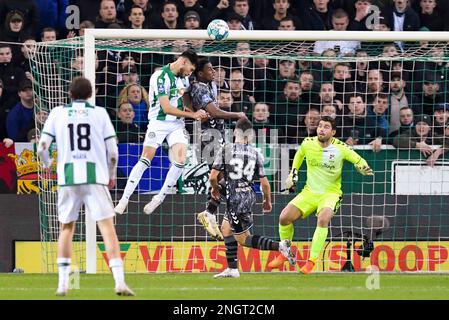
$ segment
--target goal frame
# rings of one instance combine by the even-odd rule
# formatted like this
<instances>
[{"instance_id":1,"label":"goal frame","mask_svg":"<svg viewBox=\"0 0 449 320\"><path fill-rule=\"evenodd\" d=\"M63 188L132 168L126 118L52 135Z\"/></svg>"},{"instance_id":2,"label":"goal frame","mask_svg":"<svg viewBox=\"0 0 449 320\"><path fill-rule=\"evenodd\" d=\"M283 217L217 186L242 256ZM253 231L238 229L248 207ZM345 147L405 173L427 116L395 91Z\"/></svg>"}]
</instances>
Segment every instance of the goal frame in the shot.
<instances>
[{"instance_id":1,"label":"goal frame","mask_svg":"<svg viewBox=\"0 0 449 320\"><path fill-rule=\"evenodd\" d=\"M387 32L383 31L300 31L254 30L250 31L244 30L230 30L229 35L225 41L265 41L273 40L280 41L360 41L375 42L388 41L392 42L397 41L449 41L449 32L429 32L391 31ZM85 29L84 40L84 76L94 84L95 82L95 45L96 39L121 39L140 40L144 39L151 40L178 40L182 39L197 40L210 40L206 30L170 30L148 29ZM97 266L96 237L96 223L91 219L89 215L86 215L86 273L95 275ZM88 103L95 104L95 89Z\"/></svg>"}]
</instances>

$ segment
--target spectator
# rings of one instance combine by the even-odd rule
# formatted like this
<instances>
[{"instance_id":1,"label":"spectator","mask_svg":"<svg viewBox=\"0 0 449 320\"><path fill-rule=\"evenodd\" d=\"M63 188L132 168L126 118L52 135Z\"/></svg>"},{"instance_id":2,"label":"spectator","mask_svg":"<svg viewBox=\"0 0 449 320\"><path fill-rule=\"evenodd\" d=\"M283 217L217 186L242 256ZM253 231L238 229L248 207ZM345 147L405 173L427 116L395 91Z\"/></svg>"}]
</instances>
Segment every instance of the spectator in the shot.
<instances>
[{"instance_id":1,"label":"spectator","mask_svg":"<svg viewBox=\"0 0 449 320\"><path fill-rule=\"evenodd\" d=\"M35 0L19 0L21 1L13 0L2 0L0 3L0 21L4 22L8 13L15 10L19 11L22 13L24 21L24 33L30 35L34 35L39 29L40 18L39 15L39 9L37 5Z\"/></svg>"},{"instance_id":2,"label":"spectator","mask_svg":"<svg viewBox=\"0 0 449 320\"><path fill-rule=\"evenodd\" d=\"M401 125L400 120L400 111L405 107L411 106L412 99L405 91L406 83L401 74L399 73L393 73L391 76L391 80L389 84L390 90L390 127L389 131L390 135L393 131L397 131Z\"/></svg>"},{"instance_id":3,"label":"spectator","mask_svg":"<svg viewBox=\"0 0 449 320\"><path fill-rule=\"evenodd\" d=\"M447 123L444 130L443 135L435 138L436 144L442 145L438 149L434 150L432 154L427 158L427 164L432 167L434 166L439 157L443 155L449 151L449 123Z\"/></svg>"},{"instance_id":4,"label":"spectator","mask_svg":"<svg viewBox=\"0 0 449 320\"><path fill-rule=\"evenodd\" d=\"M253 126L255 130L259 129L260 128L266 128L269 124L269 118L270 116L269 107L267 104L258 102L254 105L253 114Z\"/></svg>"},{"instance_id":5,"label":"spectator","mask_svg":"<svg viewBox=\"0 0 449 320\"><path fill-rule=\"evenodd\" d=\"M378 20L378 22L373 25L373 31L391 31L391 27L389 22L390 21L385 18L386 17L380 16Z\"/></svg>"},{"instance_id":6,"label":"spectator","mask_svg":"<svg viewBox=\"0 0 449 320\"><path fill-rule=\"evenodd\" d=\"M436 0L420 0L419 3L420 4L419 19L422 26L427 27L431 31L444 31L444 23L443 18L440 13L439 10L435 10L437 5Z\"/></svg>"},{"instance_id":7,"label":"spectator","mask_svg":"<svg viewBox=\"0 0 449 320\"><path fill-rule=\"evenodd\" d=\"M219 108L226 111L231 111L233 103L233 97L231 93L232 92L227 89L223 88L219 90L217 99Z\"/></svg>"},{"instance_id":8,"label":"spectator","mask_svg":"<svg viewBox=\"0 0 449 320\"><path fill-rule=\"evenodd\" d=\"M324 103L322 106L320 115L323 117L324 116L328 116L335 120L337 117L337 109L335 106L335 105L328 103Z\"/></svg>"},{"instance_id":9,"label":"spectator","mask_svg":"<svg viewBox=\"0 0 449 320\"><path fill-rule=\"evenodd\" d=\"M335 50L338 56L351 56L355 55L357 49L360 48L360 41L316 41L314 47L314 51L320 55L327 49L331 49ZM336 9L332 14L332 26L334 31L346 31L349 24L349 18L347 13L342 9Z\"/></svg>"},{"instance_id":10,"label":"spectator","mask_svg":"<svg viewBox=\"0 0 449 320\"><path fill-rule=\"evenodd\" d=\"M337 63L334 68L334 74L333 81L334 89L336 93L336 99L346 104L349 96L354 93L354 86L351 80L351 76L348 64L344 63Z\"/></svg>"},{"instance_id":11,"label":"spectator","mask_svg":"<svg viewBox=\"0 0 449 320\"><path fill-rule=\"evenodd\" d=\"M133 65L131 65L127 67L120 66L119 72L120 74L121 80L118 79L119 81L117 85L119 93L122 89L128 85L134 84L138 84L139 82L139 76L137 70L137 68Z\"/></svg>"},{"instance_id":12,"label":"spectator","mask_svg":"<svg viewBox=\"0 0 449 320\"><path fill-rule=\"evenodd\" d=\"M255 100L258 101L272 102L275 95L274 93L275 87L274 88L275 80L275 76L273 73L273 69L269 68L269 64L270 60L268 58L261 57L257 58L254 58L254 65L261 77L257 83L257 89L254 94Z\"/></svg>"},{"instance_id":13,"label":"spectator","mask_svg":"<svg viewBox=\"0 0 449 320\"><path fill-rule=\"evenodd\" d=\"M149 27L151 27L153 21L156 21L160 16L160 8L159 4L156 3L159 1L150 0L152 1L146 0L125 0L125 12L130 12L132 6L136 5L142 8L144 12L145 21L145 25ZM123 20L127 20L126 17L123 17Z\"/></svg>"},{"instance_id":14,"label":"spectator","mask_svg":"<svg viewBox=\"0 0 449 320\"><path fill-rule=\"evenodd\" d=\"M19 43L23 43L27 35L24 31L24 19L22 14L20 11L14 10L7 14L5 23L4 28L0 28L1 31L0 36L0 41L9 42ZM13 64L18 65L22 59L21 50L21 45L12 45L11 43L11 47L13 56Z\"/></svg>"},{"instance_id":15,"label":"spectator","mask_svg":"<svg viewBox=\"0 0 449 320\"><path fill-rule=\"evenodd\" d=\"M219 65L214 68L215 73L215 77L214 81L216 82L218 90L220 91L224 89L229 90L230 88L229 84L226 80L226 69Z\"/></svg>"},{"instance_id":16,"label":"spectator","mask_svg":"<svg viewBox=\"0 0 449 320\"><path fill-rule=\"evenodd\" d=\"M147 91L143 87L138 84L131 84L122 89L119 95L119 105L128 102L132 105L135 113L135 122L141 129L145 129L148 123L148 102L149 100Z\"/></svg>"},{"instance_id":17,"label":"spectator","mask_svg":"<svg viewBox=\"0 0 449 320\"><path fill-rule=\"evenodd\" d=\"M393 138L413 128L414 124L414 114L412 109L409 106L405 106L400 109L399 114L400 123L398 129L394 131L392 131L389 135L389 140L390 142L394 139ZM391 130L391 125L390 128Z\"/></svg>"},{"instance_id":18,"label":"spectator","mask_svg":"<svg viewBox=\"0 0 449 320\"><path fill-rule=\"evenodd\" d=\"M368 16L369 18L370 7L372 3L372 0L356 0L354 3L355 10L355 14L353 19L349 22L348 30L355 31L370 31L371 29L368 24L367 22Z\"/></svg>"},{"instance_id":19,"label":"spectator","mask_svg":"<svg viewBox=\"0 0 449 320\"><path fill-rule=\"evenodd\" d=\"M40 23L37 32L41 32L45 27L50 27L55 29L60 35L65 35L66 31L66 22L67 16L66 9L69 5L69 0L36 0L39 9Z\"/></svg>"},{"instance_id":20,"label":"spectator","mask_svg":"<svg viewBox=\"0 0 449 320\"><path fill-rule=\"evenodd\" d=\"M134 123L135 113L133 107L131 103L123 102L119 107L117 113L117 118L116 127L117 137L120 143L139 143L144 141L145 135L141 130L138 125Z\"/></svg>"},{"instance_id":21,"label":"spectator","mask_svg":"<svg viewBox=\"0 0 449 320\"><path fill-rule=\"evenodd\" d=\"M291 30L296 30L295 20L294 18L290 16L285 16L287 17L283 18L280 20L278 30L288 30L293 31Z\"/></svg>"},{"instance_id":22,"label":"spectator","mask_svg":"<svg viewBox=\"0 0 449 320\"><path fill-rule=\"evenodd\" d=\"M288 60L284 59L286 60L279 60L277 70L278 72L275 78L275 83L271 86L275 92L274 94L277 95L284 90L286 84L289 80L297 78L298 76L297 77L296 61L292 60ZM275 96L274 98L273 96L273 102L274 100Z\"/></svg>"},{"instance_id":23,"label":"spectator","mask_svg":"<svg viewBox=\"0 0 449 320\"><path fill-rule=\"evenodd\" d=\"M430 72L426 72L424 76L424 80L422 84L422 93L414 96L412 102L415 115L416 114L422 114L433 115L434 111L433 109L435 105L445 102L443 97L440 92L440 85L438 81L435 73Z\"/></svg>"},{"instance_id":24,"label":"spectator","mask_svg":"<svg viewBox=\"0 0 449 320\"><path fill-rule=\"evenodd\" d=\"M185 13L184 18L184 28L187 29L199 29L201 24L201 19L199 14L195 11L189 11Z\"/></svg>"},{"instance_id":25,"label":"spectator","mask_svg":"<svg viewBox=\"0 0 449 320\"><path fill-rule=\"evenodd\" d=\"M252 97L244 91L245 80L242 71L239 69L232 69L230 75L230 79L229 81L231 94L233 98L233 103L231 109L232 112L243 112L249 117L252 111L252 106L254 101Z\"/></svg>"},{"instance_id":26,"label":"spectator","mask_svg":"<svg viewBox=\"0 0 449 320\"><path fill-rule=\"evenodd\" d=\"M211 21L219 18L225 20L226 18L226 13L230 5L230 1L228 0L219 0L218 5L215 1L216 5L213 9L209 9L212 7L208 5L209 13L209 18L206 20Z\"/></svg>"},{"instance_id":27,"label":"spectator","mask_svg":"<svg viewBox=\"0 0 449 320\"><path fill-rule=\"evenodd\" d=\"M378 137L385 138L387 137L389 130L389 114L390 112L388 103L389 99L388 95L384 93L381 93L375 97L372 106L368 110L368 114L374 117L375 121L375 125L378 129L379 133L378 132Z\"/></svg>"},{"instance_id":28,"label":"spectator","mask_svg":"<svg viewBox=\"0 0 449 320\"><path fill-rule=\"evenodd\" d=\"M393 7L391 12L389 16L389 22L392 27L392 31L418 31L420 27L420 22L419 17L415 11L409 6L409 0L393 0ZM404 51L404 42L395 42L402 51Z\"/></svg>"},{"instance_id":29,"label":"spectator","mask_svg":"<svg viewBox=\"0 0 449 320\"><path fill-rule=\"evenodd\" d=\"M145 28L145 22L146 18L144 14L144 10L141 7L137 5L133 5L129 14L128 18L129 24L129 28L134 29L141 29Z\"/></svg>"},{"instance_id":30,"label":"spectator","mask_svg":"<svg viewBox=\"0 0 449 320\"><path fill-rule=\"evenodd\" d=\"M433 135L436 136L443 136L444 134L445 128L449 120L449 103L439 103L441 104L437 104L434 108L433 123Z\"/></svg>"},{"instance_id":31,"label":"spectator","mask_svg":"<svg viewBox=\"0 0 449 320\"><path fill-rule=\"evenodd\" d=\"M230 30L243 30L243 17L234 12L229 12L226 18L226 21Z\"/></svg>"},{"instance_id":32,"label":"spectator","mask_svg":"<svg viewBox=\"0 0 449 320\"><path fill-rule=\"evenodd\" d=\"M328 82L332 81L335 62L333 60L336 56L336 52L332 49L325 49L321 55L322 57L326 57L326 59L324 59L320 60L320 63L315 66L314 67L312 71L314 78L317 83Z\"/></svg>"},{"instance_id":33,"label":"spectator","mask_svg":"<svg viewBox=\"0 0 449 320\"><path fill-rule=\"evenodd\" d=\"M352 146L357 145L369 144L373 145L373 149L376 151L380 150L382 140L376 138L381 136L380 135L376 126L375 119L372 117L367 116L367 110L363 95L359 94L355 94L354 96L351 96L348 105L349 113L343 117L343 137L347 144Z\"/></svg>"},{"instance_id":34,"label":"spectator","mask_svg":"<svg viewBox=\"0 0 449 320\"><path fill-rule=\"evenodd\" d=\"M6 124L7 132L9 138L16 142L27 142L27 134L29 130L31 123L33 123L34 108L33 97L33 93L31 81L25 80L20 83L18 95L20 98L20 102L14 106L11 110L8 115Z\"/></svg>"},{"instance_id":35,"label":"spectator","mask_svg":"<svg viewBox=\"0 0 449 320\"><path fill-rule=\"evenodd\" d=\"M0 77L3 81L3 109L8 110L13 106L19 101L18 96L18 88L21 81L25 80L26 77L24 71L12 63L13 57L11 47L7 44L0 44Z\"/></svg>"},{"instance_id":36,"label":"spectator","mask_svg":"<svg viewBox=\"0 0 449 320\"><path fill-rule=\"evenodd\" d=\"M305 104L317 103L319 99L319 97L315 90L314 79L313 74L309 71L303 71L301 73L299 81L300 81L301 93L301 99Z\"/></svg>"},{"instance_id":37,"label":"spectator","mask_svg":"<svg viewBox=\"0 0 449 320\"><path fill-rule=\"evenodd\" d=\"M178 29L181 27L179 21L178 23L179 13L178 8L176 2L171 0L169 0L164 3L161 9L161 14L160 17L162 18L155 22L154 28L159 29Z\"/></svg>"},{"instance_id":38,"label":"spectator","mask_svg":"<svg viewBox=\"0 0 449 320\"><path fill-rule=\"evenodd\" d=\"M257 23L249 14L249 9L250 9L248 0L234 0L233 9L233 11L239 15L243 18L242 25L244 30L254 30L259 28L259 27Z\"/></svg>"},{"instance_id":39,"label":"spectator","mask_svg":"<svg viewBox=\"0 0 449 320\"><path fill-rule=\"evenodd\" d=\"M300 144L305 138L310 137L316 136L317 132L317 128L319 123L320 117L320 112L315 109L310 109L306 114L304 118L304 125L302 128L298 126L299 129L296 134L289 135L290 141L289 143Z\"/></svg>"},{"instance_id":40,"label":"spectator","mask_svg":"<svg viewBox=\"0 0 449 320\"><path fill-rule=\"evenodd\" d=\"M80 22L79 36L84 36L84 30L89 28L91 29L95 28L95 24L92 22L88 20L87 20Z\"/></svg>"},{"instance_id":41,"label":"spectator","mask_svg":"<svg viewBox=\"0 0 449 320\"><path fill-rule=\"evenodd\" d=\"M250 58L251 54L251 50L249 42L238 42L236 46L236 50L237 58L233 59L232 68L242 70L245 81L244 89L254 94L255 91L262 87L262 83L266 80L265 79L263 71L259 68L257 68L252 58Z\"/></svg>"},{"instance_id":42,"label":"spectator","mask_svg":"<svg viewBox=\"0 0 449 320\"><path fill-rule=\"evenodd\" d=\"M312 5L308 6L303 14L303 19L304 29L309 30L332 30L332 10L329 4L329 0L313 0Z\"/></svg>"},{"instance_id":43,"label":"spectator","mask_svg":"<svg viewBox=\"0 0 449 320\"><path fill-rule=\"evenodd\" d=\"M430 127L431 123L431 119L429 115L423 114L415 117L415 127L403 132L403 134L398 134L393 140L393 144L396 148L403 149L415 149L419 151L426 157L432 154L432 150L431 146L433 143L431 128Z\"/></svg>"},{"instance_id":44,"label":"spectator","mask_svg":"<svg viewBox=\"0 0 449 320\"><path fill-rule=\"evenodd\" d=\"M274 11L275 9L274 15L270 17L266 17L266 18L262 20L262 28L266 30L278 30L281 20L289 16L295 21L294 24L298 30L300 25L299 20L294 17L290 15L288 11L290 7L290 0L272 0Z\"/></svg>"},{"instance_id":45,"label":"spectator","mask_svg":"<svg viewBox=\"0 0 449 320\"><path fill-rule=\"evenodd\" d=\"M367 103L372 104L375 97L380 93L384 92L384 80L382 72L378 69L372 69L368 71L367 88Z\"/></svg>"},{"instance_id":46,"label":"spectator","mask_svg":"<svg viewBox=\"0 0 449 320\"><path fill-rule=\"evenodd\" d=\"M99 12L99 15L96 20L95 24L95 28L107 28L112 24L118 24L121 26L123 25L122 21L118 20L117 17L116 3L112 0L101 0Z\"/></svg>"},{"instance_id":47,"label":"spectator","mask_svg":"<svg viewBox=\"0 0 449 320\"><path fill-rule=\"evenodd\" d=\"M184 17L184 22L185 20L185 14L190 11L193 11L199 14L199 20L201 23L199 27L200 28L204 29L206 28L209 21L208 20L208 12L200 3L200 1L196 0L181 0L182 4L178 7L180 15L180 16Z\"/></svg>"},{"instance_id":48,"label":"spectator","mask_svg":"<svg viewBox=\"0 0 449 320\"><path fill-rule=\"evenodd\" d=\"M42 30L41 37L41 41L43 42L47 42L56 41L57 39L57 33L55 29L53 28L47 27Z\"/></svg>"}]
</instances>

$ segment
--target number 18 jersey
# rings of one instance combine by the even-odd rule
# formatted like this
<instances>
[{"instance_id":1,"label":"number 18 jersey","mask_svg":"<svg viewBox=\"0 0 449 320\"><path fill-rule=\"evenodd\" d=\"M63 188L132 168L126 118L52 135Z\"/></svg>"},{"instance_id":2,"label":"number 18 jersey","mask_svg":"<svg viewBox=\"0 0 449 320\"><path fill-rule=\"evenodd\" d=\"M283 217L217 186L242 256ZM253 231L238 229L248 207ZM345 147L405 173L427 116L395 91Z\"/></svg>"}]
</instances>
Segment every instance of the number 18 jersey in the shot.
<instances>
[{"instance_id":1,"label":"number 18 jersey","mask_svg":"<svg viewBox=\"0 0 449 320\"><path fill-rule=\"evenodd\" d=\"M100 184L107 185L109 181L109 175L105 140L116 137L116 134L110 119L105 109L101 107L92 106L85 101L74 101L67 105L54 108L50 113L48 118L45 123L42 134L46 134L50 136L55 140L57 148L57 174L59 186L65 186L87 184Z\"/></svg>"}]
</instances>

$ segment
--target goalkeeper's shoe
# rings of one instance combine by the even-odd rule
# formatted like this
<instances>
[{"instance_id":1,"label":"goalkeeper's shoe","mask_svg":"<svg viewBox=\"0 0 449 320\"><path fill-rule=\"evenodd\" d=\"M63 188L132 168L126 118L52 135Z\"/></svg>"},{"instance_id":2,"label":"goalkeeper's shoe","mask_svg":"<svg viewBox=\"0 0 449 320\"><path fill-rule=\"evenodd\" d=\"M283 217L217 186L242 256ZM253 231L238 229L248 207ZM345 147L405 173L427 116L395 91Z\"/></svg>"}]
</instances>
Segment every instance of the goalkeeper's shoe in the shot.
<instances>
[{"instance_id":1,"label":"goalkeeper's shoe","mask_svg":"<svg viewBox=\"0 0 449 320\"><path fill-rule=\"evenodd\" d=\"M214 275L214 278L236 278L240 277L240 273L239 273L238 269L236 269L226 268L224 271L218 274Z\"/></svg>"},{"instance_id":2,"label":"goalkeeper's shoe","mask_svg":"<svg viewBox=\"0 0 449 320\"><path fill-rule=\"evenodd\" d=\"M292 266L295 266L296 262L296 258L291 249L291 241L287 239L283 240L279 243L279 251L281 252L282 256L286 258Z\"/></svg>"},{"instance_id":3,"label":"goalkeeper's shoe","mask_svg":"<svg viewBox=\"0 0 449 320\"><path fill-rule=\"evenodd\" d=\"M154 212L154 211L163 201L157 193L148 204L146 204L143 210L145 214L149 214L148 215Z\"/></svg>"},{"instance_id":4,"label":"goalkeeper's shoe","mask_svg":"<svg viewBox=\"0 0 449 320\"><path fill-rule=\"evenodd\" d=\"M135 293L125 284L120 284L122 285L118 285L115 287L115 291L118 296L135 296Z\"/></svg>"},{"instance_id":5,"label":"goalkeeper's shoe","mask_svg":"<svg viewBox=\"0 0 449 320\"><path fill-rule=\"evenodd\" d=\"M311 273L312 272L315 265L315 262L311 260L308 260L304 266L300 269L300 272L306 275Z\"/></svg>"},{"instance_id":6,"label":"goalkeeper's shoe","mask_svg":"<svg viewBox=\"0 0 449 320\"><path fill-rule=\"evenodd\" d=\"M283 254L279 254L276 258L269 263L268 266L269 267L273 269L281 267L284 263L284 262L288 260Z\"/></svg>"},{"instance_id":7,"label":"goalkeeper's shoe","mask_svg":"<svg viewBox=\"0 0 449 320\"><path fill-rule=\"evenodd\" d=\"M118 203L114 209L114 211L116 214L120 214L120 215L124 214L128 204L128 201L123 199L121 199Z\"/></svg>"},{"instance_id":8,"label":"goalkeeper's shoe","mask_svg":"<svg viewBox=\"0 0 449 320\"><path fill-rule=\"evenodd\" d=\"M203 226L214 240L218 240L222 241L223 240L223 236L219 228L217 222L216 217L215 215L210 213L206 210L197 214L197 218L198 220Z\"/></svg>"}]
</instances>

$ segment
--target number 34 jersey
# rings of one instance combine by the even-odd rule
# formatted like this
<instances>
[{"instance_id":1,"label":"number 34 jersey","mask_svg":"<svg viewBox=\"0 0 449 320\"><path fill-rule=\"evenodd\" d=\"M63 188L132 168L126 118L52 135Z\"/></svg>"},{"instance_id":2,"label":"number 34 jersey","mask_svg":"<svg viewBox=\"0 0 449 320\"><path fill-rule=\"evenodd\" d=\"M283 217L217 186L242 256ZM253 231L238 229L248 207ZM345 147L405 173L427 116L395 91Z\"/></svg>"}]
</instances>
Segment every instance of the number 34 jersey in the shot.
<instances>
[{"instance_id":1,"label":"number 34 jersey","mask_svg":"<svg viewBox=\"0 0 449 320\"><path fill-rule=\"evenodd\" d=\"M253 189L253 181L265 177L264 164L263 156L254 148L251 145L235 143L236 144L227 144L221 148L215 159L212 168L219 171L223 172L226 183L226 195L228 210L238 213L247 213L251 211L256 199Z\"/></svg>"},{"instance_id":2,"label":"number 34 jersey","mask_svg":"<svg viewBox=\"0 0 449 320\"><path fill-rule=\"evenodd\" d=\"M58 186L65 186L87 184L100 184L107 185L109 181L109 176L106 151L106 139L115 138L116 134L110 119L105 109L101 107L93 106L85 101L73 101L72 103L52 109L45 123L42 134L46 134L50 136L55 140L57 148L57 168Z\"/></svg>"}]
</instances>

